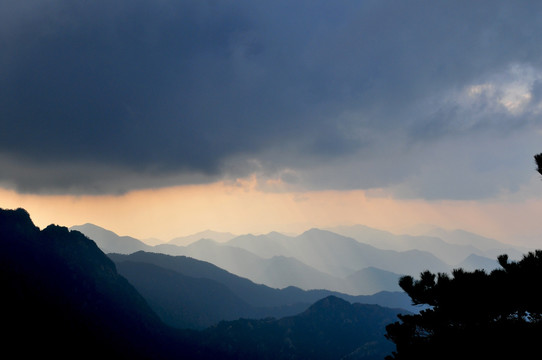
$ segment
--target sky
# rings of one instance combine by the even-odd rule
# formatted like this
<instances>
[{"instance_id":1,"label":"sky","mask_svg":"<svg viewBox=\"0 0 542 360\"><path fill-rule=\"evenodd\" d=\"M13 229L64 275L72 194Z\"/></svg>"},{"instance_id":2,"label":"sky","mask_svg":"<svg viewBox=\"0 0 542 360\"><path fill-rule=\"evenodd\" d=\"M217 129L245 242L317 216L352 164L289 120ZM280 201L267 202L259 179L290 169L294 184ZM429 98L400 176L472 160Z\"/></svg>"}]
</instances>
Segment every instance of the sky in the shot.
<instances>
[{"instance_id":1,"label":"sky","mask_svg":"<svg viewBox=\"0 0 542 360\"><path fill-rule=\"evenodd\" d=\"M542 3L534 1L473 1L311 0L288 1L120 0L116 1L4 0L0 4L0 208L25 207L40 228L52 223L68 226L90 222L124 235L165 240L207 229L237 233L279 231L297 233L310 228L360 223L396 232L415 231L426 225L465 229L508 242L536 246L541 243L542 183L532 157L542 151L542 41Z\"/></svg>"}]
</instances>

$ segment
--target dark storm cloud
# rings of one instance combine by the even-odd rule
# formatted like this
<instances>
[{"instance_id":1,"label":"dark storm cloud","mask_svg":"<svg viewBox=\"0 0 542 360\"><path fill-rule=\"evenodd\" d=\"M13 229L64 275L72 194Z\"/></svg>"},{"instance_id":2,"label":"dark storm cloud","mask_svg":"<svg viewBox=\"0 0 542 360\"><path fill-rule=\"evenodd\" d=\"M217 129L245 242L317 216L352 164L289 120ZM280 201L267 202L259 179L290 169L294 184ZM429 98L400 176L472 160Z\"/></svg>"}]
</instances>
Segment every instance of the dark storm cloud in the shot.
<instances>
[{"instance_id":1,"label":"dark storm cloud","mask_svg":"<svg viewBox=\"0 0 542 360\"><path fill-rule=\"evenodd\" d=\"M540 6L533 2L329 1L127 1L49 1L4 1L0 6L0 166L0 183L30 192L105 193L242 176L258 170L270 176L292 168L301 185L311 188L363 188L392 185L409 178L409 168L417 172L416 153L408 149L443 138L490 131L505 133L533 125L532 110L518 115L488 105L481 110L475 106L449 99L470 86L504 79L497 77L516 65L540 72L542 47L536 36L542 31ZM499 94L484 93L493 105ZM532 83L533 99L538 97L538 83ZM399 176L391 170L394 166L403 169Z\"/></svg>"}]
</instances>

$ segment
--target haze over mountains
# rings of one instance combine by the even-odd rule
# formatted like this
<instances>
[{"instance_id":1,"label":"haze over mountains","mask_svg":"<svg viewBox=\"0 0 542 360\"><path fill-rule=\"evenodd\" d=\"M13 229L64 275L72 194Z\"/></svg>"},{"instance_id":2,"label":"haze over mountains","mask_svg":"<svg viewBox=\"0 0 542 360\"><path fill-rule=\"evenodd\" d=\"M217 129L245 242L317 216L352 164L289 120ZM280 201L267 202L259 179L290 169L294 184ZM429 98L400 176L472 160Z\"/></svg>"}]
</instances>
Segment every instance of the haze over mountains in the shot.
<instances>
[{"instance_id":1,"label":"haze over mountains","mask_svg":"<svg viewBox=\"0 0 542 360\"><path fill-rule=\"evenodd\" d=\"M154 311L168 324L174 327L200 329L216 324L221 320L232 320L240 318L260 318L292 316L301 312L320 299L333 295L346 301L385 306L391 308L399 308L413 312L420 311L419 307L412 306L406 294L399 292L381 292L374 295L354 296L327 290L303 290L292 286L282 289L277 289L256 283L228 272L210 263L183 256L175 256L140 251L129 255L113 254L108 255L115 263L120 274L127 278L134 286L149 302Z\"/></svg>"},{"instance_id":2,"label":"haze over mountains","mask_svg":"<svg viewBox=\"0 0 542 360\"><path fill-rule=\"evenodd\" d=\"M122 236L92 224L70 227L92 238L105 253L130 254L139 251L188 256L211 263L231 273L274 288L298 287L305 290L324 289L354 295L370 295L382 291L400 291L397 281L401 275L416 275L427 269L437 272L448 272L454 268L491 270L498 267L496 256L506 253L512 258L519 258L525 250L468 232L459 230L450 232L435 228L431 235L398 235L360 225L323 230L311 229L297 236L291 236L273 232L263 235L248 234L237 236L232 234L207 231L189 236L175 239L169 242L152 246L132 237Z\"/></svg>"},{"instance_id":3,"label":"haze over mountains","mask_svg":"<svg viewBox=\"0 0 542 360\"><path fill-rule=\"evenodd\" d=\"M328 229L329 230L342 235L353 238L361 242L369 244L382 249L388 249L402 251L417 249L430 252L447 263L453 265L457 264L464 260L471 254L494 258L502 253L506 253L513 258L519 258L527 249L507 244L463 230L458 229L450 231L435 227L424 232L423 235L397 235L384 231L375 229L361 225L355 225L353 226L341 226Z\"/></svg>"},{"instance_id":4,"label":"haze over mountains","mask_svg":"<svg viewBox=\"0 0 542 360\"><path fill-rule=\"evenodd\" d=\"M169 359L181 354L188 359L296 359L317 358L381 359L395 349L384 336L386 325L397 320L397 315L424 309L413 305L409 297L403 291L380 291L381 288L396 286L399 274L385 269L393 267L414 268L408 261L431 261L428 266L450 266L429 252L417 250L384 250L327 230L312 229L296 237L275 233L262 236L243 235L221 243L208 239L201 239L186 246L167 244L150 246L134 238L118 236L112 232L89 224L81 226L100 238L95 241L78 231L52 225L43 230L35 227L25 210L0 211L0 243L3 249L0 272L8 299L7 306L15 311L7 317L6 324L13 329L9 336L10 342L27 336L40 338L39 345L48 353L68 358L69 354L58 350L59 341L67 341L83 348L94 347L96 356L106 351L119 357ZM294 282L301 281L333 278L342 286L358 284L358 291L371 292L371 295L358 295L323 287L308 290L296 286L272 287L235 274L213 263L185 255L169 255L157 250L205 254L218 262L222 254L226 264L238 260L245 271L266 269L258 263L269 267L258 276ZM462 261L463 266L492 265L486 257L472 253ZM105 253L104 248L118 251ZM359 269L354 271L357 258ZM370 266L378 262L381 267Z\"/></svg>"},{"instance_id":5,"label":"haze over mountains","mask_svg":"<svg viewBox=\"0 0 542 360\"><path fill-rule=\"evenodd\" d=\"M416 276L424 270L447 272L460 266L466 270L485 269L489 271L499 266L496 260L483 255L493 252L515 254L520 252L508 245L467 232L446 233L453 241L447 242L436 236L397 235L363 226L327 230L311 229L297 236L290 236L275 232L263 235L244 234L240 236L209 231L152 246L132 237L122 236L92 224L71 227L87 235L114 261L120 274L127 278L146 299L151 307L167 325L180 328L203 329L224 320L231 321L241 318L259 319L269 317L278 318L298 314L318 300L331 295L353 303L373 304L415 312L421 308L412 306L408 298L398 285L399 277L406 274ZM463 234L473 244L468 244L458 236ZM196 238L203 235L219 239ZM190 243L184 247L175 243ZM479 238L481 247L475 246Z\"/></svg>"},{"instance_id":6,"label":"haze over mountains","mask_svg":"<svg viewBox=\"0 0 542 360\"><path fill-rule=\"evenodd\" d=\"M349 297L357 302L353 304L343 298L348 296L327 291L306 291L291 287L281 290L255 284L208 263L191 258L139 251L130 255L104 254L92 240L77 231L52 224L42 231L33 224L27 212L22 209L13 211L0 209L0 275L5 296L2 303L10 309L3 320L7 329L5 350L28 358L37 347L41 354L58 358L73 358L74 346L91 357L109 356L134 359L300 359L314 358L327 359L381 359L393 350L393 344L384 337L386 325L396 320L398 314L408 311L359 302L373 297ZM22 340L33 346L20 349ZM377 296L382 300L389 294L382 293Z\"/></svg>"}]
</instances>

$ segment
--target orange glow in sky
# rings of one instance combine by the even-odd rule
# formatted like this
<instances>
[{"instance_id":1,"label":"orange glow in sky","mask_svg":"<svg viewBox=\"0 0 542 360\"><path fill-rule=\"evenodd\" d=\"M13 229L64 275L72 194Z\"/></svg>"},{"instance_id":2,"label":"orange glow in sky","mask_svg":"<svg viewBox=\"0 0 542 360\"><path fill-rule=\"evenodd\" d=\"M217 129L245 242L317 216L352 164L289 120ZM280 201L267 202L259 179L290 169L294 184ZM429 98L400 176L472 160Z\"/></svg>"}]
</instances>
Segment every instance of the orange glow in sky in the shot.
<instances>
[{"instance_id":1,"label":"orange glow in sky","mask_svg":"<svg viewBox=\"0 0 542 360\"><path fill-rule=\"evenodd\" d=\"M467 201L448 201L398 200L388 196L370 196L364 191L264 192L258 189L253 181L240 181L234 184L220 182L211 184L136 191L120 196L65 196L26 195L0 188L0 207L5 208L23 207L29 212L36 225L42 228L52 223L65 226L79 225L89 222L113 231L120 235L128 235L141 239L156 238L166 242L175 237L187 235L208 229L239 234L277 231L287 233L300 233L313 227L325 228L334 226L360 224L397 233L415 233L420 225L434 225L449 229L460 228L513 244L537 247L537 239L542 232L538 215L542 213L542 198L523 201L501 202L496 200L483 202Z\"/></svg>"}]
</instances>

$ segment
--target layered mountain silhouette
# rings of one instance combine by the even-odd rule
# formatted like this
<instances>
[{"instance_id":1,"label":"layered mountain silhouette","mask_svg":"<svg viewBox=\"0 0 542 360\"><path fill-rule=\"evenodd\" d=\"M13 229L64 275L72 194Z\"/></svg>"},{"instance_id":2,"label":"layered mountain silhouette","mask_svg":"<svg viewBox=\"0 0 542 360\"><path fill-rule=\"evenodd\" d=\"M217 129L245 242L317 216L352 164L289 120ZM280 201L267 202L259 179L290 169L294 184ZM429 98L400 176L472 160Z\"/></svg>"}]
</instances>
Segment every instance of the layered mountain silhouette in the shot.
<instances>
[{"instance_id":1,"label":"layered mountain silhouette","mask_svg":"<svg viewBox=\"0 0 542 360\"><path fill-rule=\"evenodd\" d=\"M325 289L345 292L353 294L373 294L364 290L363 285L358 282L354 286L344 279L334 276L310 266L291 256L276 255L270 258L259 256L246 249L226 243L219 243L213 240L204 238L194 242L187 246L179 246L169 243L152 246L148 245L137 239L125 236L119 236L114 233L91 224L87 224L79 226L74 226L70 229L80 231L94 239L100 248L107 253L129 254L138 251L157 252L172 255L184 255L210 262L233 273L250 279L255 282L278 288L294 286L307 290L312 289ZM379 291L386 291L395 290L395 288L380 287Z\"/></svg>"},{"instance_id":2,"label":"layered mountain silhouette","mask_svg":"<svg viewBox=\"0 0 542 360\"><path fill-rule=\"evenodd\" d=\"M415 236L394 234L360 225L334 228L330 230L312 229L298 236L290 236L274 232L263 235L248 234L237 236L227 233L217 233L210 230L187 237L175 239L167 243L151 246L137 239L119 235L91 224L87 224L70 228L82 232L95 240L99 247L106 253L130 254L140 250L179 256L187 256L212 263L234 274L274 288L297 287L304 290L323 289L353 295L370 295L381 291L400 292L397 281L403 275L416 275L428 269L438 272L448 272L455 268L492 270L498 266L495 254L508 253L514 258L523 251L497 241L463 231L448 232L434 228L432 235ZM445 241L435 234L445 236L450 242ZM174 245L177 243L190 243L185 246ZM196 241L198 235L204 237Z\"/></svg>"},{"instance_id":3,"label":"layered mountain silhouette","mask_svg":"<svg viewBox=\"0 0 542 360\"><path fill-rule=\"evenodd\" d=\"M163 321L175 327L201 329L215 324L220 320L230 320L242 317L253 318L281 317L294 315L302 311L318 300L328 296L336 296L350 302L373 304L394 308L401 308L415 313L421 308L412 306L408 297L402 292L379 293L371 296L353 296L327 290L313 290L307 291L292 287L277 289L258 284L230 273L209 263L183 256L173 256L156 253L149 253L141 251L130 255L109 254L110 258L116 263L119 273L126 277L146 299Z\"/></svg>"},{"instance_id":4,"label":"layered mountain silhouette","mask_svg":"<svg viewBox=\"0 0 542 360\"><path fill-rule=\"evenodd\" d=\"M173 269L131 259L114 262L90 239L77 231L54 225L41 230L34 225L25 210L0 210L0 274L3 286L2 306L6 310L3 318L5 346L3 350L18 357L29 357L37 352L41 355L64 359L82 356L140 359L219 359L259 358L266 359L349 358L370 359L373 354L389 353L390 345L383 337L385 325L394 320L400 311L374 306L353 304L329 295L298 315L277 319L224 321L203 331L180 330L165 324L155 310L157 299L187 297L182 300L187 304L199 302L202 312L192 314L189 305L174 305L173 311L184 312L193 317L208 311L214 304L208 299L230 293L229 298L222 298L224 306L243 308L247 303L226 286L211 279L211 273L241 284L243 280L234 278L221 269L198 262L191 268L192 276L185 275ZM132 274L140 282L135 286L120 273ZM149 288L154 290L143 295L137 288ZM160 278L165 286L155 282ZM168 260L174 265L176 258Z\"/></svg>"},{"instance_id":5,"label":"layered mountain silhouette","mask_svg":"<svg viewBox=\"0 0 542 360\"><path fill-rule=\"evenodd\" d=\"M519 258L527 249L520 249L510 245L469 232L462 230L449 231L438 228L433 228L425 232L425 235L414 236L410 235L396 235L389 232L375 229L361 225L355 225L351 226L342 226L330 228L330 231L355 239L360 242L374 246L380 249L393 250L397 251L418 250L430 252L446 263L451 265L455 268L459 266L466 258L472 254L484 257L495 258L500 254L507 253L512 258Z\"/></svg>"},{"instance_id":6,"label":"layered mountain silhouette","mask_svg":"<svg viewBox=\"0 0 542 360\"><path fill-rule=\"evenodd\" d=\"M253 243L250 237L232 239L227 245L233 244L238 247L248 249L260 256L265 257L270 256L258 251L259 245L267 238L267 242L278 243L283 250L272 255L291 256L310 266L337 277L344 277L367 267L376 267L400 274L416 274L429 267L445 271L449 270L449 265L440 260L430 253L414 250L403 252L388 250L382 250L347 237L328 231L316 229L311 229L294 238L278 240L271 237L258 237L259 243ZM271 246L265 246L266 250Z\"/></svg>"}]
</instances>

